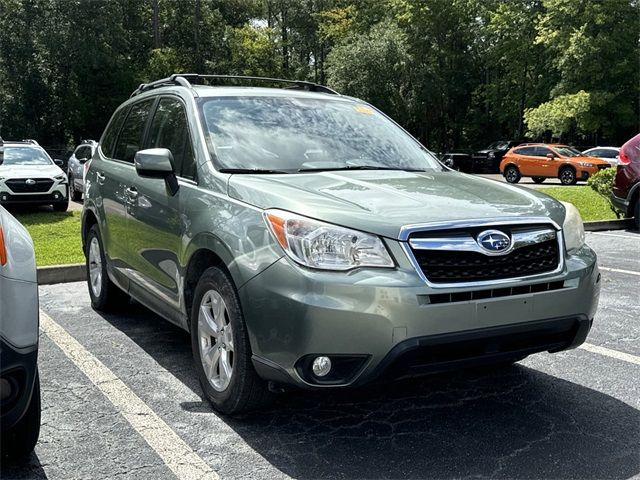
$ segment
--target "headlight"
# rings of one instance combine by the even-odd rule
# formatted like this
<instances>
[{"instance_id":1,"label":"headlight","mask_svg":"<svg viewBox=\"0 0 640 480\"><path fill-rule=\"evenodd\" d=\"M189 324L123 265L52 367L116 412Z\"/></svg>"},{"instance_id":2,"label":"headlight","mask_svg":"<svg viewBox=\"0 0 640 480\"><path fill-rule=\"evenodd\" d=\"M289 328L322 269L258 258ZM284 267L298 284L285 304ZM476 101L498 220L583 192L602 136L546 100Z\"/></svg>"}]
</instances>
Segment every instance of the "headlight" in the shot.
<instances>
[{"instance_id":1,"label":"headlight","mask_svg":"<svg viewBox=\"0 0 640 480\"><path fill-rule=\"evenodd\" d=\"M393 267L394 263L381 240L377 236L329 224L280 210L266 210L265 219L274 236L290 258L305 266L318 269L343 271L359 267Z\"/></svg>"},{"instance_id":2,"label":"headlight","mask_svg":"<svg viewBox=\"0 0 640 480\"><path fill-rule=\"evenodd\" d=\"M585 242L585 236L583 222L577 209L572 204L561 202L564 206L566 212L563 227L564 239L568 253L573 253L582 247Z\"/></svg>"},{"instance_id":3,"label":"headlight","mask_svg":"<svg viewBox=\"0 0 640 480\"><path fill-rule=\"evenodd\" d=\"M55 176L54 179L62 184L66 184L68 180L66 175L64 174L60 174L62 175Z\"/></svg>"},{"instance_id":4,"label":"headlight","mask_svg":"<svg viewBox=\"0 0 640 480\"><path fill-rule=\"evenodd\" d=\"M578 162L579 165L583 167L594 167L594 164L589 162Z\"/></svg>"}]
</instances>

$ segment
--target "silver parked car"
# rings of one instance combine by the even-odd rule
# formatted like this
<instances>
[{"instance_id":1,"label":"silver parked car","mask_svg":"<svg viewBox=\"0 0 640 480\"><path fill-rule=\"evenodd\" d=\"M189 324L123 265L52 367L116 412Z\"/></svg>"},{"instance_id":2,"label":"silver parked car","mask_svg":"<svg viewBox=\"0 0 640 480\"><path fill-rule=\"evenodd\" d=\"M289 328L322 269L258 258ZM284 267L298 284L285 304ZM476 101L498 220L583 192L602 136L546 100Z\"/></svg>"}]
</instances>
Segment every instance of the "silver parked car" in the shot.
<instances>
[{"instance_id":1,"label":"silver parked car","mask_svg":"<svg viewBox=\"0 0 640 480\"><path fill-rule=\"evenodd\" d=\"M595 147L581 152L586 156L598 158L605 161L609 162L613 166L617 166L619 163L619 157L620 147Z\"/></svg>"},{"instance_id":2,"label":"silver parked car","mask_svg":"<svg viewBox=\"0 0 640 480\"><path fill-rule=\"evenodd\" d=\"M79 146L75 150L68 161L69 196L73 201L77 201L81 200L84 190L84 181L87 164L93 156L98 145L97 141L91 140L83 140Z\"/></svg>"},{"instance_id":3,"label":"silver parked car","mask_svg":"<svg viewBox=\"0 0 640 480\"><path fill-rule=\"evenodd\" d=\"M3 458L25 456L33 450L39 436L41 407L40 398L40 388L37 365L39 313L38 295L34 247L29 232L0 205L0 383L1 435L0 452Z\"/></svg>"}]
</instances>

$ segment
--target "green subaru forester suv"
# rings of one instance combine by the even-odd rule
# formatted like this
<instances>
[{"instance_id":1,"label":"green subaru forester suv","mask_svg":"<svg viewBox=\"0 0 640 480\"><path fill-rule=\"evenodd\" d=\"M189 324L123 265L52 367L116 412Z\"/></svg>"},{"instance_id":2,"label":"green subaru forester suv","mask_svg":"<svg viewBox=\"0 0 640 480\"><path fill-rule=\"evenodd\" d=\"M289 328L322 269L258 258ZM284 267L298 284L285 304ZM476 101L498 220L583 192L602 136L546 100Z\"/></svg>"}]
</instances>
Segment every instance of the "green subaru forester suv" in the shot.
<instances>
[{"instance_id":1,"label":"green subaru forester suv","mask_svg":"<svg viewBox=\"0 0 640 480\"><path fill-rule=\"evenodd\" d=\"M257 407L274 391L289 388L344 388L473 365L515 362L533 353L574 348L585 340L597 309L600 276L594 252L584 243L583 223L576 209L535 191L463 174L444 167L423 146L373 106L320 85L293 81L284 88L202 86L224 76L177 75L142 86L112 116L88 169L82 229L92 307L102 310L124 305L130 296L191 334L196 369L207 398L220 412L233 413ZM264 81L238 76L236 81Z\"/></svg>"}]
</instances>

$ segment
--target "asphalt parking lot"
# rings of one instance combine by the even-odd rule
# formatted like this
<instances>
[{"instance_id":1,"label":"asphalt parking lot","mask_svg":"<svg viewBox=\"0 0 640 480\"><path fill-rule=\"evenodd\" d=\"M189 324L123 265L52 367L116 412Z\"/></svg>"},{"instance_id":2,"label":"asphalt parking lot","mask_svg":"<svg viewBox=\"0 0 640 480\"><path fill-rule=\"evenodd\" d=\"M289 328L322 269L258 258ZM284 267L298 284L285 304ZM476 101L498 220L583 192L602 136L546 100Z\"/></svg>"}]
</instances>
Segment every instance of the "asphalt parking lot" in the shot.
<instances>
[{"instance_id":1,"label":"asphalt parking lot","mask_svg":"<svg viewBox=\"0 0 640 480\"><path fill-rule=\"evenodd\" d=\"M2 465L1 479L214 478L236 479L321 478L362 479L403 478L515 478L625 479L640 475L640 236L635 231L587 233L588 243L598 251L602 273L602 289L599 312L585 348L552 355L538 354L512 367L466 371L349 392L315 394L298 392L280 396L271 409L233 418L218 416L204 400L192 366L189 336L137 304L130 305L121 315L99 315L91 309L85 283L75 283L41 287L42 329L39 360L43 394L42 430L39 443L26 465Z\"/></svg>"}]
</instances>

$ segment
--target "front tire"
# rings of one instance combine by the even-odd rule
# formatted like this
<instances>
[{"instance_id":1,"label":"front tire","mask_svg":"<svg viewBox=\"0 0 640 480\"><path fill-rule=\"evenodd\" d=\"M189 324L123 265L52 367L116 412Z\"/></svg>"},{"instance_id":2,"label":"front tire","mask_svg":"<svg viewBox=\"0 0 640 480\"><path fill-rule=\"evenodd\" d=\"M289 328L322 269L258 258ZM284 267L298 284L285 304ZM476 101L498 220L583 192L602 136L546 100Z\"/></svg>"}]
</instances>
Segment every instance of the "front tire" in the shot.
<instances>
[{"instance_id":1,"label":"front tire","mask_svg":"<svg viewBox=\"0 0 640 480\"><path fill-rule=\"evenodd\" d=\"M28 408L24 415L15 426L8 431L2 433L2 456L14 460L20 459L29 455L34 449L39 436L41 419L41 400L39 376L38 372L36 371L32 393Z\"/></svg>"},{"instance_id":2,"label":"front tire","mask_svg":"<svg viewBox=\"0 0 640 480\"><path fill-rule=\"evenodd\" d=\"M560 180L563 185L573 185L577 183L577 178L575 170L571 167L565 167L559 171L559 177Z\"/></svg>"},{"instance_id":3,"label":"front tire","mask_svg":"<svg viewBox=\"0 0 640 480\"><path fill-rule=\"evenodd\" d=\"M544 182L546 178L544 177L532 177L533 182L537 184L540 184Z\"/></svg>"},{"instance_id":4,"label":"front tire","mask_svg":"<svg viewBox=\"0 0 640 480\"><path fill-rule=\"evenodd\" d=\"M251 362L251 348L236 289L227 273L219 267L211 267L204 272L195 289L190 319L190 327L194 360L198 376L205 395L215 409L223 414L235 414L255 409L265 404L269 397L266 382L259 378Z\"/></svg>"},{"instance_id":5,"label":"front tire","mask_svg":"<svg viewBox=\"0 0 640 480\"><path fill-rule=\"evenodd\" d=\"M54 211L57 212L65 212L68 210L69 202L68 198L63 202L57 203L52 205Z\"/></svg>"},{"instance_id":6,"label":"front tire","mask_svg":"<svg viewBox=\"0 0 640 480\"><path fill-rule=\"evenodd\" d=\"M107 265L103 245L98 226L94 224L90 229L86 239L86 249L85 254L86 260L87 282L92 306L95 310L107 312L115 310L129 301L128 295L117 287L110 279L107 272Z\"/></svg>"},{"instance_id":7,"label":"front tire","mask_svg":"<svg viewBox=\"0 0 640 480\"><path fill-rule=\"evenodd\" d=\"M504 172L504 176L507 182L510 183L515 184L519 182L521 178L521 175L517 167L513 165L509 165L505 168Z\"/></svg>"}]
</instances>

